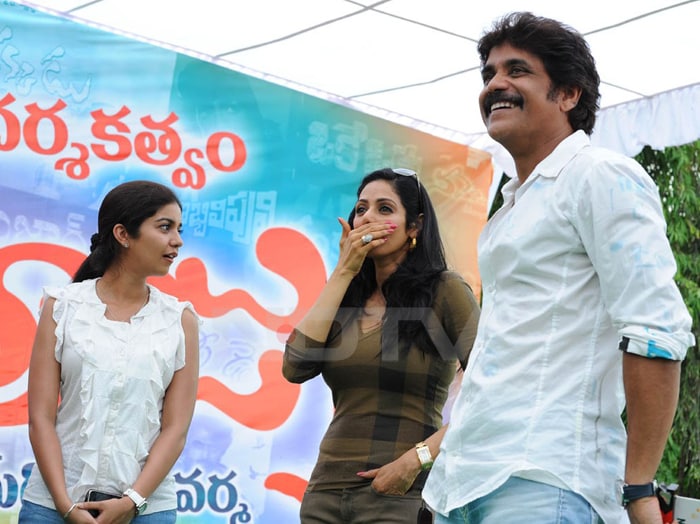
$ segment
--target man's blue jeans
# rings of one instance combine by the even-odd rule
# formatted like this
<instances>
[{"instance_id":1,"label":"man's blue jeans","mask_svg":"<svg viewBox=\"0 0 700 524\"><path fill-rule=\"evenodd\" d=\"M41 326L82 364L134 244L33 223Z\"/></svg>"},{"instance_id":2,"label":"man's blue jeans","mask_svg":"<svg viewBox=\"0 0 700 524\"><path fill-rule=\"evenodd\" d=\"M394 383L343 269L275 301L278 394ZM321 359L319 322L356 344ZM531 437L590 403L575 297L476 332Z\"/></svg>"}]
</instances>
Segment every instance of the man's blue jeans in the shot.
<instances>
[{"instance_id":1,"label":"man's blue jeans","mask_svg":"<svg viewBox=\"0 0 700 524\"><path fill-rule=\"evenodd\" d=\"M501 486L494 491L461 507L451 511L448 518L435 513L435 524L493 524L516 523L559 524L602 524L602 520L584 498L573 492L546 484L516 477L511 477Z\"/></svg>"}]
</instances>

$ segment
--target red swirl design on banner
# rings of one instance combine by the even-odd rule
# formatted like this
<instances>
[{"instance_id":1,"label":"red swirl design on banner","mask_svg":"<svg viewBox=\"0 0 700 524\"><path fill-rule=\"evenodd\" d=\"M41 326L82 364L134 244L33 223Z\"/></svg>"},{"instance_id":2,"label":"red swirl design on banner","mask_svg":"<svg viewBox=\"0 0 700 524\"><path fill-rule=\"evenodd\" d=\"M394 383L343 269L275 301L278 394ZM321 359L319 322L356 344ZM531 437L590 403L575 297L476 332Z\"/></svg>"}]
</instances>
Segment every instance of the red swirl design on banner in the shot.
<instances>
[{"instance_id":1,"label":"red swirl design on banner","mask_svg":"<svg viewBox=\"0 0 700 524\"><path fill-rule=\"evenodd\" d=\"M293 498L300 502L307 487L308 482L305 480L295 475L288 473L273 473L267 477L264 484L267 489L277 491Z\"/></svg>"},{"instance_id":2,"label":"red swirl design on banner","mask_svg":"<svg viewBox=\"0 0 700 524\"><path fill-rule=\"evenodd\" d=\"M14 263L25 260L43 261L55 264L72 274L85 257L83 253L60 245L43 243L27 243L7 246L0 249L0 274L2 278L0 286L0 318L4 319L5 329L0 330L0 388L20 378L28 368L32 345L36 328L36 322L33 314L22 301L4 287L4 277L7 270ZM27 393L25 392L17 398L0 404L0 426L12 426L26 424L28 420L27 403Z\"/></svg>"},{"instance_id":3,"label":"red swirl design on banner","mask_svg":"<svg viewBox=\"0 0 700 524\"><path fill-rule=\"evenodd\" d=\"M298 323L314 302L325 283L325 270L321 256L315 246L307 237L295 230L287 228L272 228L263 232L258 239L256 246L256 255L261 265L282 277L293 285L298 294L297 308L288 315L276 315L265 309L246 291L239 289L233 289L215 297L209 293L206 267L200 259L194 258L183 260L177 268L174 277L169 276L155 278L148 280L164 292L185 300L191 301L201 316L213 318L221 316L235 309L245 309L257 322L271 330L284 334L291 332L292 326Z\"/></svg>"},{"instance_id":4,"label":"red swirl design on banner","mask_svg":"<svg viewBox=\"0 0 700 524\"><path fill-rule=\"evenodd\" d=\"M196 258L182 260L174 274L152 279L152 283L158 288L183 300L189 300L202 317L218 317L238 308L244 309L262 325L282 335L288 333L313 303L325 282L325 269L319 252L309 239L297 231L286 228L271 228L261 234L256 245L256 253L259 263L293 284L299 298L296 308L289 315L276 315L265 309L248 292L234 288L218 296L212 296L208 289L207 269L203 261ZM198 400L210 403L231 418L253 429L264 431L279 427L289 418L298 400L301 386L288 383L281 375L282 351L271 349L261 355L258 365L262 384L257 391L246 395L239 395L213 377L201 376L198 394ZM27 370L36 324L35 318L22 301L0 284L0 318L10 319L12 329L0 330L0 359L3 363L0 374L0 388L16 380ZM13 264L22 261L42 261L54 264L72 275L84 258L84 253L60 245L45 243L23 243L0 248L0 276ZM0 427L27 424L27 392L17 398L0 404Z\"/></svg>"}]
</instances>

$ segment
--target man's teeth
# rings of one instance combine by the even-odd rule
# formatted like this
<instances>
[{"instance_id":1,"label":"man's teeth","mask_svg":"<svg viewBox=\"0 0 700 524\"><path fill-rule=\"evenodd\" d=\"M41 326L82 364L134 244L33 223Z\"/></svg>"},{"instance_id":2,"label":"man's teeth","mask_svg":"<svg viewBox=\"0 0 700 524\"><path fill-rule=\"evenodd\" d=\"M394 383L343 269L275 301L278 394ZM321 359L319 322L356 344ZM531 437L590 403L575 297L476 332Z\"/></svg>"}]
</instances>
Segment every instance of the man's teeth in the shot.
<instances>
[{"instance_id":1,"label":"man's teeth","mask_svg":"<svg viewBox=\"0 0 700 524\"><path fill-rule=\"evenodd\" d=\"M516 106L512 103L504 101L502 101L493 104L490 109L492 111L503 108L512 108Z\"/></svg>"}]
</instances>

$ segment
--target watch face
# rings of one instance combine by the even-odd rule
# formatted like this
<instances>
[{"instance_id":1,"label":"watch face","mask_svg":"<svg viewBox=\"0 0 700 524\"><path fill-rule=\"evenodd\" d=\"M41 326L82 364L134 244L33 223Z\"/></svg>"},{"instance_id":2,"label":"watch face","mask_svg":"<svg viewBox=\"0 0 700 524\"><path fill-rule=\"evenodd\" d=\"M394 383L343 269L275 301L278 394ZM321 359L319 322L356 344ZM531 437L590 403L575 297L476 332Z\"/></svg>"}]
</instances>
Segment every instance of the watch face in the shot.
<instances>
[{"instance_id":1,"label":"watch face","mask_svg":"<svg viewBox=\"0 0 700 524\"><path fill-rule=\"evenodd\" d=\"M625 487L624 483L619 483L618 488L618 501L620 505L624 506L628 503L625 499L624 487Z\"/></svg>"}]
</instances>

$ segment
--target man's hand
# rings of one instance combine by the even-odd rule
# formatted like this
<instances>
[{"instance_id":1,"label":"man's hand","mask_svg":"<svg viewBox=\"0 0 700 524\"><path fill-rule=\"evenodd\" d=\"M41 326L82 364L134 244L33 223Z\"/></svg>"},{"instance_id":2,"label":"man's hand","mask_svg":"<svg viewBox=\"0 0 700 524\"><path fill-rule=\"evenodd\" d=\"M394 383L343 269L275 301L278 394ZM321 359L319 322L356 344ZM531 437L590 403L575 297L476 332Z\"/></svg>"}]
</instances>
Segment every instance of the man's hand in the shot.
<instances>
[{"instance_id":1,"label":"man's hand","mask_svg":"<svg viewBox=\"0 0 700 524\"><path fill-rule=\"evenodd\" d=\"M630 524L663 524L659 503L656 497L645 497L633 501L629 503L627 508ZM673 524L678 524L678 521L673 520Z\"/></svg>"}]
</instances>

